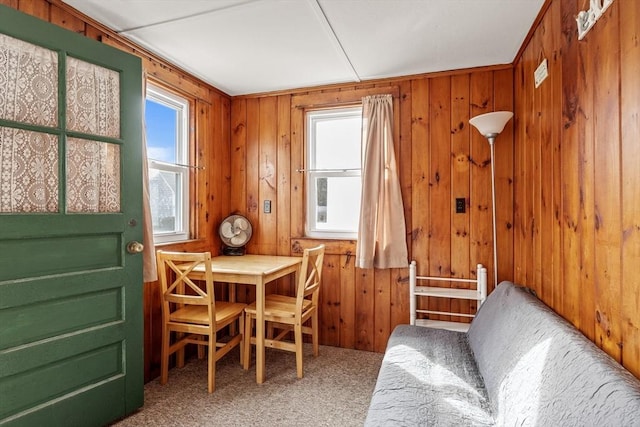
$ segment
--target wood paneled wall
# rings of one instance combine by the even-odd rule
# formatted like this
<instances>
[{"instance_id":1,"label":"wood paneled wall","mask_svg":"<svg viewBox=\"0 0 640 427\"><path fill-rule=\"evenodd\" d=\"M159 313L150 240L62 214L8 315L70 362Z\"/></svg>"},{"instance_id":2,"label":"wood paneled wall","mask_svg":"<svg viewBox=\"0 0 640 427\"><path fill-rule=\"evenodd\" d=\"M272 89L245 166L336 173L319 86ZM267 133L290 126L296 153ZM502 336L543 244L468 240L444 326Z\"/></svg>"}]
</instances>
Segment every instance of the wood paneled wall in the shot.
<instances>
[{"instance_id":1,"label":"wood paneled wall","mask_svg":"<svg viewBox=\"0 0 640 427\"><path fill-rule=\"evenodd\" d=\"M515 281L533 288L544 301L635 375L640 377L640 46L640 2L635 0L616 0L582 41L578 41L575 18L579 11L589 7L589 2L578 0L553 0L515 67L515 110L517 121L515 159L515 222L514 269ZM549 62L549 77L536 90L533 74L540 61L546 58Z\"/></svg>"},{"instance_id":2,"label":"wood paneled wall","mask_svg":"<svg viewBox=\"0 0 640 427\"><path fill-rule=\"evenodd\" d=\"M193 240L177 245L162 245L163 249L191 251L217 251L220 245L217 233L217 225L228 211L229 189L228 185L230 164L229 149L229 130L230 98L215 88L195 78L121 37L58 0L0 0L0 3L44 20L137 55L141 57L144 71L151 80L190 99L193 110L190 133L192 148L191 163L203 166L204 170L192 174L192 189L191 193L193 221ZM145 381L158 376L159 368L161 335L160 330L161 320L159 286L156 282L144 283L144 293Z\"/></svg>"},{"instance_id":3,"label":"wood paneled wall","mask_svg":"<svg viewBox=\"0 0 640 427\"><path fill-rule=\"evenodd\" d=\"M410 257L418 261L418 273L468 278L475 276L475 264L482 263L489 267L491 287L493 287L492 252L490 151L486 139L468 124L468 118L485 112L513 109L513 72L511 67L491 68L353 85L340 85L303 91L282 92L277 94L233 98L231 105L231 210L248 216L254 225L254 236L248 247L249 252L268 254L294 254L319 242L304 237L304 202L305 174L295 171L304 167L304 112L308 109L336 106L359 102L365 94L394 93L394 127L396 155L399 165ZM355 241L327 240L321 301L321 340L323 344L383 352L392 329L399 323L409 323L408 269L366 270L354 268ZM513 122L510 122L496 142L499 267L499 280L513 279ZM460 304L464 313L475 308L458 302L428 301L433 308L448 308L450 304ZM467 199L466 214L455 214L455 200L458 196ZM272 200L272 212L268 214L262 210L264 200ZM279 283L280 288L290 289L290 283Z\"/></svg>"}]
</instances>

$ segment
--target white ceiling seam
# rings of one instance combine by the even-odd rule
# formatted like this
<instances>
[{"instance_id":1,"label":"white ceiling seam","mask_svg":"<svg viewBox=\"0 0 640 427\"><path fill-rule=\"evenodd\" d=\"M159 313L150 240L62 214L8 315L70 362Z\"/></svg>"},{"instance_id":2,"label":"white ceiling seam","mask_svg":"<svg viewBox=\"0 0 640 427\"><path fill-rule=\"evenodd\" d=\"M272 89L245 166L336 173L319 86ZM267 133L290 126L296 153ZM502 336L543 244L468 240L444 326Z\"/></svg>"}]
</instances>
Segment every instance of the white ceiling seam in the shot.
<instances>
[{"instance_id":1,"label":"white ceiling seam","mask_svg":"<svg viewBox=\"0 0 640 427\"><path fill-rule=\"evenodd\" d=\"M353 74L353 82L361 82L361 79L350 58L339 38L335 32L322 7L318 0L308 0L312 8L316 13L320 22L324 26L331 41L335 44L336 48L344 58L346 64Z\"/></svg>"},{"instance_id":2,"label":"white ceiling seam","mask_svg":"<svg viewBox=\"0 0 640 427\"><path fill-rule=\"evenodd\" d=\"M253 3L265 0L247 0L243 2L235 4L230 4L226 6L221 7L190 14L173 18L163 20L135 27L123 29L115 32L124 35L131 32L138 30L171 23L180 21L184 21L188 20L192 18L203 16L208 14L217 13L225 10L230 9L241 7Z\"/></svg>"}]
</instances>

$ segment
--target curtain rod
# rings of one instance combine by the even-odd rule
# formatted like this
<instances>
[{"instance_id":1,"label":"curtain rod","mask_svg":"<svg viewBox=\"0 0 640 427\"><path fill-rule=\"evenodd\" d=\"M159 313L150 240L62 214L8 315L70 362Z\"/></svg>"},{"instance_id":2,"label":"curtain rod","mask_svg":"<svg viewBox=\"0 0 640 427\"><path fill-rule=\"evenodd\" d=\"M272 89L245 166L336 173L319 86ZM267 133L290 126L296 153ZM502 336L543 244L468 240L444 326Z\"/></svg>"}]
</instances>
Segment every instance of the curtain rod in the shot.
<instances>
[{"instance_id":1,"label":"curtain rod","mask_svg":"<svg viewBox=\"0 0 640 427\"><path fill-rule=\"evenodd\" d=\"M302 168L300 169L296 169L296 172L302 173L305 172L338 172L357 171L361 171L361 168L351 168L331 169L306 169Z\"/></svg>"}]
</instances>

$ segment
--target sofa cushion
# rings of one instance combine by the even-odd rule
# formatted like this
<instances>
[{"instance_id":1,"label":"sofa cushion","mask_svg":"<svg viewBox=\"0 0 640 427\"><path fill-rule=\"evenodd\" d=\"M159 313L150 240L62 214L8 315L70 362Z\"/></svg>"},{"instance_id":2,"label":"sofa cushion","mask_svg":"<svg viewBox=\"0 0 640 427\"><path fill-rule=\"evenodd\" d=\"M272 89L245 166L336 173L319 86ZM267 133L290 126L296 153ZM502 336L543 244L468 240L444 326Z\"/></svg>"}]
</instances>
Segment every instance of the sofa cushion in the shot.
<instances>
[{"instance_id":1,"label":"sofa cushion","mask_svg":"<svg viewBox=\"0 0 640 427\"><path fill-rule=\"evenodd\" d=\"M369 409L365 426L392 426L396 425L409 426L454 426L493 425L493 420L483 383L478 371L464 333L405 325L400 325L395 328L389 340Z\"/></svg>"},{"instance_id":2,"label":"sofa cushion","mask_svg":"<svg viewBox=\"0 0 640 427\"><path fill-rule=\"evenodd\" d=\"M468 340L486 387L497 425L561 425L640 426L640 382L585 337L580 332L545 305L530 292L509 282L503 282L494 291L482 306L468 331Z\"/></svg>"}]
</instances>

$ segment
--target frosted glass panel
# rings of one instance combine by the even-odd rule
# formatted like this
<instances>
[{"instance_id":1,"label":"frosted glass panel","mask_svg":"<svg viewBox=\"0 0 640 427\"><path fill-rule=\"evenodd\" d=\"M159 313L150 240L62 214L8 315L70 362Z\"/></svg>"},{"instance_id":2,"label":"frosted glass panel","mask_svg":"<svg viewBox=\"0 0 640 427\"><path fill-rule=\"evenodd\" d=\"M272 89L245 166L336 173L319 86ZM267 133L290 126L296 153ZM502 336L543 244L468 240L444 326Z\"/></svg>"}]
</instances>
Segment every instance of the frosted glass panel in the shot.
<instances>
[{"instance_id":1,"label":"frosted glass panel","mask_svg":"<svg viewBox=\"0 0 640 427\"><path fill-rule=\"evenodd\" d=\"M119 73L112 70L69 57L67 61L66 77L67 81L67 129L90 134L117 138L120 138L120 88Z\"/></svg>"},{"instance_id":2,"label":"frosted glass panel","mask_svg":"<svg viewBox=\"0 0 640 427\"><path fill-rule=\"evenodd\" d=\"M58 142L56 136L42 133L4 127L0 127L0 212L58 212Z\"/></svg>"},{"instance_id":3,"label":"frosted glass panel","mask_svg":"<svg viewBox=\"0 0 640 427\"><path fill-rule=\"evenodd\" d=\"M99 212L120 212L120 145L75 138L68 138L67 143L66 170L67 182L67 212L80 212L84 213Z\"/></svg>"},{"instance_id":4,"label":"frosted glass panel","mask_svg":"<svg viewBox=\"0 0 640 427\"><path fill-rule=\"evenodd\" d=\"M4 35L0 33L0 118L29 124L56 127L58 122L58 57L56 52Z\"/></svg>"}]
</instances>

